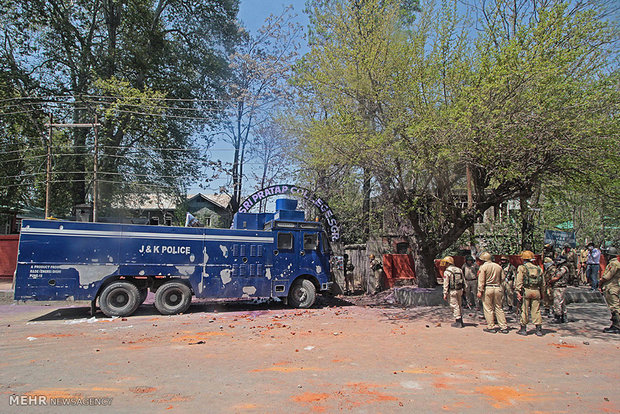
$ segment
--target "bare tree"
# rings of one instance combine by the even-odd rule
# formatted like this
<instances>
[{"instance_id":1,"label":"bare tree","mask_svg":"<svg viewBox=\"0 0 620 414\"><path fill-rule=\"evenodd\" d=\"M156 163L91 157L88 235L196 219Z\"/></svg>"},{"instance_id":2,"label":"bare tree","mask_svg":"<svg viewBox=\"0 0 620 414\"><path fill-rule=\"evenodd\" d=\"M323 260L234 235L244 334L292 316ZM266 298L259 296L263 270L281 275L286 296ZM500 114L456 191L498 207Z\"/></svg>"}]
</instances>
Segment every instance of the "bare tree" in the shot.
<instances>
[{"instance_id":1,"label":"bare tree","mask_svg":"<svg viewBox=\"0 0 620 414\"><path fill-rule=\"evenodd\" d=\"M244 40L230 58L234 79L228 88L230 101L228 106L225 136L226 141L232 145L234 150L231 172L233 194L231 202L233 213L237 211L241 199L244 176L244 168L248 155L248 145L258 129L263 127L278 104L286 97L287 83L292 63L297 55L298 40L302 32L301 26L294 22L294 15L290 6L279 15L268 17L255 36L241 29Z\"/></svg>"}]
</instances>

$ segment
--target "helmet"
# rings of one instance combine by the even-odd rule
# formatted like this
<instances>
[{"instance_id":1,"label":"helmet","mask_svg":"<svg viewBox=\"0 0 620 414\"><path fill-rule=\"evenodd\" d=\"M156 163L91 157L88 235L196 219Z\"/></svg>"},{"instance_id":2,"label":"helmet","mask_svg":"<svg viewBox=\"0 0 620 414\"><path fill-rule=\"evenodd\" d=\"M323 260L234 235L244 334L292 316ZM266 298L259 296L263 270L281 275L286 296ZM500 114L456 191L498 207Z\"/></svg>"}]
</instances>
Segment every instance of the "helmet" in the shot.
<instances>
[{"instance_id":1,"label":"helmet","mask_svg":"<svg viewBox=\"0 0 620 414\"><path fill-rule=\"evenodd\" d=\"M371 260L375 259L375 255L373 254L371 254L368 256L370 260Z\"/></svg>"},{"instance_id":2,"label":"helmet","mask_svg":"<svg viewBox=\"0 0 620 414\"><path fill-rule=\"evenodd\" d=\"M474 262L475 261L474 257L470 255L471 256L467 256L465 260L468 261Z\"/></svg>"},{"instance_id":3,"label":"helmet","mask_svg":"<svg viewBox=\"0 0 620 414\"><path fill-rule=\"evenodd\" d=\"M440 261L445 265L449 264L454 265L454 260L452 256L446 256Z\"/></svg>"},{"instance_id":4,"label":"helmet","mask_svg":"<svg viewBox=\"0 0 620 414\"><path fill-rule=\"evenodd\" d=\"M491 254L487 252L484 252L480 254L479 258L484 261L486 262L490 262L492 259L492 258Z\"/></svg>"},{"instance_id":5,"label":"helmet","mask_svg":"<svg viewBox=\"0 0 620 414\"><path fill-rule=\"evenodd\" d=\"M553 259L549 257L545 257L544 260L544 264L551 263L553 263Z\"/></svg>"},{"instance_id":6,"label":"helmet","mask_svg":"<svg viewBox=\"0 0 620 414\"><path fill-rule=\"evenodd\" d=\"M526 251L522 251L521 256L522 259L525 260L533 260L535 257L534 253L528 250L524 250Z\"/></svg>"},{"instance_id":7,"label":"helmet","mask_svg":"<svg viewBox=\"0 0 620 414\"><path fill-rule=\"evenodd\" d=\"M611 256L618 256L618 250L617 248L612 246L607 249L607 254Z\"/></svg>"}]
</instances>

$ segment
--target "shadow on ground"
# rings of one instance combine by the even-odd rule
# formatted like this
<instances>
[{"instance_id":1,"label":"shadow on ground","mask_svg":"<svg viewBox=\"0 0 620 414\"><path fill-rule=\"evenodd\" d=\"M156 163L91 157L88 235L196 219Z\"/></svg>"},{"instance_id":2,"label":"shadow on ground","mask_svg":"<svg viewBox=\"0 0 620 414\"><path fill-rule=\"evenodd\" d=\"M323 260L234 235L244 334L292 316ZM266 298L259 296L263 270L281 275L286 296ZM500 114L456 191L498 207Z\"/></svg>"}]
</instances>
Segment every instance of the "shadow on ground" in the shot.
<instances>
[{"instance_id":1,"label":"shadow on ground","mask_svg":"<svg viewBox=\"0 0 620 414\"><path fill-rule=\"evenodd\" d=\"M280 301L267 300L263 301L232 300L230 301L207 301L198 299L193 301L191 307L184 313L226 313L252 311L292 309ZM32 321L59 321L88 318L92 317L89 306L79 307L71 307L55 309L48 313L30 320ZM318 297L312 309L320 309L328 307L339 307L354 306L353 303L331 295L323 295ZM131 315L127 317L161 315L152 303L146 303L142 305ZM97 319L108 318L98 309L94 316Z\"/></svg>"}]
</instances>

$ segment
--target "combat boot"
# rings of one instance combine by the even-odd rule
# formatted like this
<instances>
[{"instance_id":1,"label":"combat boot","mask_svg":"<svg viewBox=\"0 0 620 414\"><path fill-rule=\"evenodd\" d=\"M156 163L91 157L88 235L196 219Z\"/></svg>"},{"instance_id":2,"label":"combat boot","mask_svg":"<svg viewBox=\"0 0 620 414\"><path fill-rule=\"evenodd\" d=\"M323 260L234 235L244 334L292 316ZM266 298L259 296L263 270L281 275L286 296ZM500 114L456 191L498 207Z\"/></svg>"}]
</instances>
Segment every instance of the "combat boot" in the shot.
<instances>
[{"instance_id":1,"label":"combat boot","mask_svg":"<svg viewBox=\"0 0 620 414\"><path fill-rule=\"evenodd\" d=\"M563 316L561 316L555 315L553 321L550 322L553 324L558 324L563 323L563 319L562 321Z\"/></svg>"},{"instance_id":2,"label":"combat boot","mask_svg":"<svg viewBox=\"0 0 620 414\"><path fill-rule=\"evenodd\" d=\"M611 319L612 323L610 327L603 329L603 332L608 333L620 333L620 315L617 313L613 313Z\"/></svg>"},{"instance_id":3,"label":"combat boot","mask_svg":"<svg viewBox=\"0 0 620 414\"><path fill-rule=\"evenodd\" d=\"M522 325L521 326L521 327L519 331L518 330L517 334L525 336L527 335L527 331L526 326Z\"/></svg>"},{"instance_id":4,"label":"combat boot","mask_svg":"<svg viewBox=\"0 0 620 414\"><path fill-rule=\"evenodd\" d=\"M464 326L462 318L457 318L455 322L451 324L452 327L459 328L463 328Z\"/></svg>"},{"instance_id":5,"label":"combat boot","mask_svg":"<svg viewBox=\"0 0 620 414\"><path fill-rule=\"evenodd\" d=\"M561 323L567 323L568 321L567 315L565 314L564 313L561 317Z\"/></svg>"},{"instance_id":6,"label":"combat boot","mask_svg":"<svg viewBox=\"0 0 620 414\"><path fill-rule=\"evenodd\" d=\"M538 336L543 336L542 327L542 325L536 325L536 330L535 335Z\"/></svg>"},{"instance_id":7,"label":"combat boot","mask_svg":"<svg viewBox=\"0 0 620 414\"><path fill-rule=\"evenodd\" d=\"M615 321L614 319L614 315L612 314L611 322L612 320L612 322L610 326L606 328L603 329L603 332L606 333L612 333L614 329L614 325Z\"/></svg>"}]
</instances>

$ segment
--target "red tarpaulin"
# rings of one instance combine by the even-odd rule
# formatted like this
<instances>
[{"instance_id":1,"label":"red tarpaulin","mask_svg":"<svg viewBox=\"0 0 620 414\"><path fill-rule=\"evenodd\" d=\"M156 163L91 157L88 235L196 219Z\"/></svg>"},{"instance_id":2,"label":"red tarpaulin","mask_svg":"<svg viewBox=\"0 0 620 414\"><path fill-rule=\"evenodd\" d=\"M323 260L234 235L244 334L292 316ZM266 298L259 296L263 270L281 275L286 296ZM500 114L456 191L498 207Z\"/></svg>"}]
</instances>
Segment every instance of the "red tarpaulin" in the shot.
<instances>
[{"instance_id":1,"label":"red tarpaulin","mask_svg":"<svg viewBox=\"0 0 620 414\"><path fill-rule=\"evenodd\" d=\"M2 235L0 238L0 277L13 277L16 267L19 235Z\"/></svg>"},{"instance_id":2,"label":"red tarpaulin","mask_svg":"<svg viewBox=\"0 0 620 414\"><path fill-rule=\"evenodd\" d=\"M413 281L415 278L415 268L412 256L407 254L383 254L383 267L387 288L393 288L398 282L407 281Z\"/></svg>"}]
</instances>

